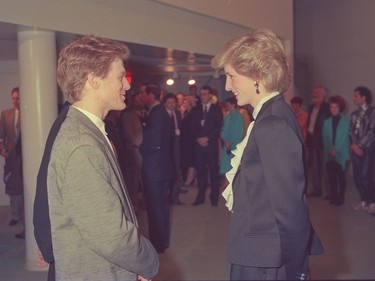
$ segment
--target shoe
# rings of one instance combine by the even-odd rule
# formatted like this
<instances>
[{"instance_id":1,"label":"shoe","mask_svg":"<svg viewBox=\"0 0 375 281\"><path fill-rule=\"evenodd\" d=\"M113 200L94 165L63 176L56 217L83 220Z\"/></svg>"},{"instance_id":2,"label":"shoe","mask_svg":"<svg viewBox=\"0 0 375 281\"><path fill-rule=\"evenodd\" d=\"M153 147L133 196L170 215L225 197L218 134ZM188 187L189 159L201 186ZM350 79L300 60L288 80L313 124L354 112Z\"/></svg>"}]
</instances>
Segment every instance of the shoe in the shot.
<instances>
[{"instance_id":1,"label":"shoe","mask_svg":"<svg viewBox=\"0 0 375 281\"><path fill-rule=\"evenodd\" d=\"M339 198L336 203L336 206L340 206L343 205L344 201L344 199L343 198Z\"/></svg>"},{"instance_id":2,"label":"shoe","mask_svg":"<svg viewBox=\"0 0 375 281\"><path fill-rule=\"evenodd\" d=\"M18 222L18 220L16 220L12 219L11 221L10 219L9 226L13 226L17 224Z\"/></svg>"},{"instance_id":3,"label":"shoe","mask_svg":"<svg viewBox=\"0 0 375 281\"><path fill-rule=\"evenodd\" d=\"M211 204L213 207L217 207L218 206L218 202L211 202Z\"/></svg>"},{"instance_id":4,"label":"shoe","mask_svg":"<svg viewBox=\"0 0 375 281\"><path fill-rule=\"evenodd\" d=\"M20 239L25 239L25 232L23 231L20 233L15 235L15 238Z\"/></svg>"},{"instance_id":5,"label":"shoe","mask_svg":"<svg viewBox=\"0 0 375 281\"><path fill-rule=\"evenodd\" d=\"M321 192L313 191L308 194L306 195L309 197L317 197L321 196Z\"/></svg>"},{"instance_id":6,"label":"shoe","mask_svg":"<svg viewBox=\"0 0 375 281\"><path fill-rule=\"evenodd\" d=\"M328 195L327 195L322 199L325 200L331 200L331 197Z\"/></svg>"},{"instance_id":7,"label":"shoe","mask_svg":"<svg viewBox=\"0 0 375 281\"><path fill-rule=\"evenodd\" d=\"M369 209L369 205L366 202L362 201L361 203L354 207L353 206L353 210L358 211L367 211Z\"/></svg>"},{"instance_id":8,"label":"shoe","mask_svg":"<svg viewBox=\"0 0 375 281\"><path fill-rule=\"evenodd\" d=\"M189 191L186 189L181 189L183 188L179 189L179 193L184 194L182 193L186 193Z\"/></svg>"},{"instance_id":9,"label":"shoe","mask_svg":"<svg viewBox=\"0 0 375 281\"><path fill-rule=\"evenodd\" d=\"M194 201L191 205L193 206L197 206L204 203L203 201L196 201L198 200Z\"/></svg>"},{"instance_id":10,"label":"shoe","mask_svg":"<svg viewBox=\"0 0 375 281\"><path fill-rule=\"evenodd\" d=\"M375 215L375 203L371 203L368 208L367 212L371 215Z\"/></svg>"}]
</instances>

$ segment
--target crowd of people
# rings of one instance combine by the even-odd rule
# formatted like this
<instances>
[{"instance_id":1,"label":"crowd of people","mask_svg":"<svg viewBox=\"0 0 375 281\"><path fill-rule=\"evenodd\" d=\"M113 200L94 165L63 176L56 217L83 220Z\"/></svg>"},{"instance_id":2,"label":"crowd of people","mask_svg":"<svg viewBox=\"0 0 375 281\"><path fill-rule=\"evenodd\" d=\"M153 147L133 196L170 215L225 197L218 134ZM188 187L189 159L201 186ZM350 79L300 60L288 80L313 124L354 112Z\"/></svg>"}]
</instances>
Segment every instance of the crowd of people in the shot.
<instances>
[{"instance_id":1,"label":"crowd of people","mask_svg":"<svg viewBox=\"0 0 375 281\"><path fill-rule=\"evenodd\" d=\"M194 85L189 87L189 93L168 93L156 82L145 82L129 97L125 92L130 89L124 65L129 56L129 50L125 45L94 36L84 36L73 41L63 48L59 57L57 73L58 83L67 101L51 128L38 174L33 219L35 237L43 257L50 265L48 280L150 280L159 270L158 254L164 253L170 244L169 206L186 205L180 198L181 193L194 191L188 188L196 181L197 193L191 205L195 207L205 203L208 187L211 206L217 207L222 192L231 215L229 243L230 280L306 280L308 276L308 254L323 254L323 248L311 224L305 196L306 188L306 164L310 166L312 177L309 196L322 197L338 207L345 201L346 177L350 161L353 166L353 178L361 200L353 209L375 215L374 181L375 109L371 105L371 91L365 87L354 88L353 101L357 107L348 119L343 112L346 107L345 101L340 95L332 95L326 103L327 89L321 85L314 86L312 98L314 103L304 112L302 97L294 97L289 107L283 96L291 81L290 69L280 40L270 30L263 29L233 38L212 60L213 69L224 69L226 76L225 88L234 95L221 102L216 90L206 85L199 89ZM19 89L12 90L13 109L2 112L0 124L0 152L6 159L5 185L11 198L12 216L9 225L14 225L23 219L22 199L22 174L21 155L19 115ZM145 238L138 228L137 213L144 205L147 210L149 237Z\"/></svg>"},{"instance_id":2,"label":"crowd of people","mask_svg":"<svg viewBox=\"0 0 375 281\"><path fill-rule=\"evenodd\" d=\"M300 96L291 98L291 104L297 119L303 131L307 147L306 160L310 167L312 183L308 196L315 197L322 197L331 204L340 206L345 202L346 179L352 164L353 179L360 198L360 203L352 208L357 211L365 211L375 216L374 177L375 126L375 108L371 106L372 94L368 88L363 86L355 87L352 99L356 109L347 117L344 112L347 103L341 95L333 95L327 99L327 88L322 85L316 85L313 90L312 99L314 104L309 107L308 112L304 111L302 107L303 100Z\"/></svg>"}]
</instances>

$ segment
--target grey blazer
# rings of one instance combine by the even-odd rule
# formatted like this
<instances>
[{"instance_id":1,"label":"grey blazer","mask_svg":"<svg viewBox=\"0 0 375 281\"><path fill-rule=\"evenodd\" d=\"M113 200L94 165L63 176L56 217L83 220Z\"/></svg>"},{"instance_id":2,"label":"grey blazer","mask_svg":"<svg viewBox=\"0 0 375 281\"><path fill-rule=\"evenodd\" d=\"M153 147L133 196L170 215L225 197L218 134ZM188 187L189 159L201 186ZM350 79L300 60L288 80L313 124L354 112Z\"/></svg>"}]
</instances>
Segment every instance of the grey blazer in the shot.
<instances>
[{"instance_id":1,"label":"grey blazer","mask_svg":"<svg viewBox=\"0 0 375 281\"><path fill-rule=\"evenodd\" d=\"M84 114L71 106L54 143L48 168L47 184L53 249L56 266L56 281L81 281L86 280L95 281L136 280L137 274L150 279L158 273L159 265L158 256L151 243L140 234L136 218L126 190L122 175L114 155L106 139L97 127Z\"/></svg>"},{"instance_id":2,"label":"grey blazer","mask_svg":"<svg viewBox=\"0 0 375 281\"><path fill-rule=\"evenodd\" d=\"M282 96L278 95L265 103L262 107L256 119L243 154L240 167L235 177L233 185L234 201L229 237L229 259L231 263L244 266L259 267L285 267L287 280L295 279L301 274L307 274L307 256L311 253L317 254L324 252L320 243L312 228L305 196L305 171L303 157L304 146L302 133L298 123L290 108L284 101Z\"/></svg>"}]
</instances>

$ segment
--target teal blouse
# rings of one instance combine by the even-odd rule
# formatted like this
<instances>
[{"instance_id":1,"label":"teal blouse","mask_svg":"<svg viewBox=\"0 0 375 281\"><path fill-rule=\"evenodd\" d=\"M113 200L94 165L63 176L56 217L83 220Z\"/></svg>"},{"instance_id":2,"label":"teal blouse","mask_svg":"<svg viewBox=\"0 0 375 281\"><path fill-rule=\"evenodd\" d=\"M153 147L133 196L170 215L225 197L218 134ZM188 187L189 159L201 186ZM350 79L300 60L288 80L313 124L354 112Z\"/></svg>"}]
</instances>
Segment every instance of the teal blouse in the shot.
<instances>
[{"instance_id":1,"label":"teal blouse","mask_svg":"<svg viewBox=\"0 0 375 281\"><path fill-rule=\"evenodd\" d=\"M244 121L242 115L237 110L233 110L233 111L224 117L224 121L221 133L221 139L227 141L231 144L231 150L234 150L239 142L241 142L244 135ZM220 169L220 173L223 174L229 171L231 168L230 162L233 155L233 153L227 154L225 145L223 145L221 156Z\"/></svg>"},{"instance_id":2,"label":"teal blouse","mask_svg":"<svg viewBox=\"0 0 375 281\"><path fill-rule=\"evenodd\" d=\"M331 160L335 161L342 166L343 170L345 170L346 163L349 159L349 126L350 122L348 118L341 114L340 113L340 118L337 127L336 132L335 145L333 145L332 121L332 117L330 117L324 121L322 135L323 135L324 155L324 164ZM336 150L336 156L333 158L327 153L331 150Z\"/></svg>"}]
</instances>

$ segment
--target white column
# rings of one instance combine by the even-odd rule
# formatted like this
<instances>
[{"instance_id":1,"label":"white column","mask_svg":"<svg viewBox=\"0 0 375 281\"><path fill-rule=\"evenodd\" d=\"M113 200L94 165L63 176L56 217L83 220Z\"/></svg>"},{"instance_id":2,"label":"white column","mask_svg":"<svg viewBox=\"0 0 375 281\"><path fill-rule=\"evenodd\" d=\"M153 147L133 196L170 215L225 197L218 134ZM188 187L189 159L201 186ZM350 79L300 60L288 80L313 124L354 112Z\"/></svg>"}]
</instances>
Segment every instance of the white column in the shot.
<instances>
[{"instance_id":1,"label":"white column","mask_svg":"<svg viewBox=\"0 0 375 281\"><path fill-rule=\"evenodd\" d=\"M25 209L26 253L25 267L29 270L46 270L46 268L39 267L36 263L36 259L38 252L38 248L34 237L32 220L33 214L33 206L36 188L36 179L43 153L46 139L51 126L57 115L56 53L56 46L55 33L50 31L40 30L28 27L19 27L18 34L18 53L20 76L20 104L23 158L24 191Z\"/></svg>"}]
</instances>

